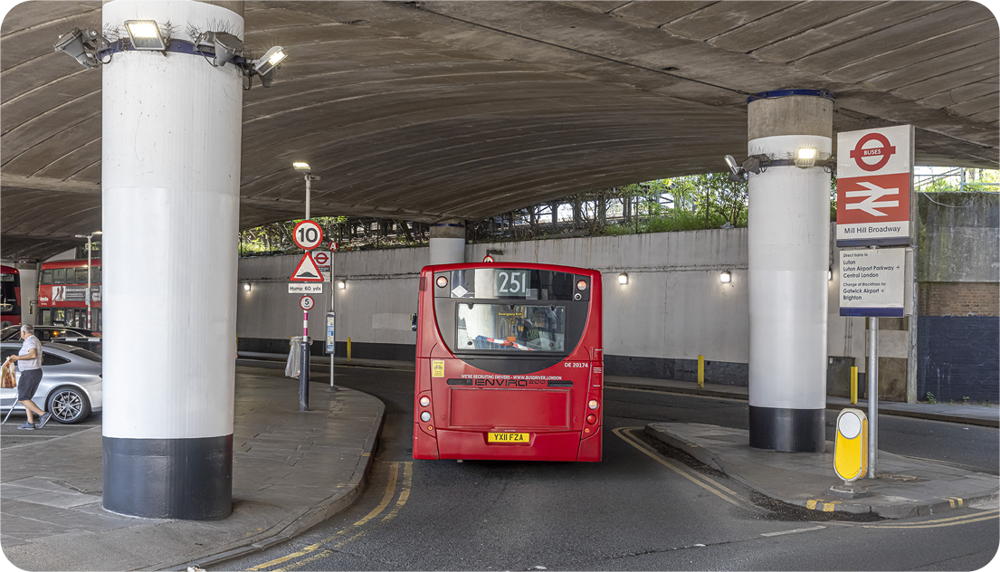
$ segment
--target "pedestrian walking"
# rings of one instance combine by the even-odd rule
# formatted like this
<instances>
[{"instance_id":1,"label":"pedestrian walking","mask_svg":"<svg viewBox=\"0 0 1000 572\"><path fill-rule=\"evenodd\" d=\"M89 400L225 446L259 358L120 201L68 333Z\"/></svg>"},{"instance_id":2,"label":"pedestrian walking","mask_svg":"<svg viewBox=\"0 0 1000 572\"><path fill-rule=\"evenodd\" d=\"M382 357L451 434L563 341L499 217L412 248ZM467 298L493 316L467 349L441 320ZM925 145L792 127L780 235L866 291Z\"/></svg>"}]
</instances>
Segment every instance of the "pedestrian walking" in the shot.
<instances>
[{"instance_id":1,"label":"pedestrian walking","mask_svg":"<svg viewBox=\"0 0 1000 572\"><path fill-rule=\"evenodd\" d=\"M28 420L17 428L24 430L35 430L33 415L38 415L40 429L51 419L51 413L46 413L33 402L32 398L38 387L42 378L42 350L40 341L33 335L33 326L25 324L21 326L20 334L23 344L17 356L10 355L7 360L16 363L21 375L17 388L18 392L17 399L25 408Z\"/></svg>"}]
</instances>

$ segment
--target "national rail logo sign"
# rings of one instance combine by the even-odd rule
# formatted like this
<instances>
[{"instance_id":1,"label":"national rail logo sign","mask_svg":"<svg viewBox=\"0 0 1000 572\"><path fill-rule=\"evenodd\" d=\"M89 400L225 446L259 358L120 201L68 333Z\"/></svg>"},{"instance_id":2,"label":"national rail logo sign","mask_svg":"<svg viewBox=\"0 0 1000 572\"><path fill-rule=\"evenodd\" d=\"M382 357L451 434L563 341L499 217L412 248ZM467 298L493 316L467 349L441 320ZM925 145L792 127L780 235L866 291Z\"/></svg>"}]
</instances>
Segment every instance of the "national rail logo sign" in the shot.
<instances>
[{"instance_id":1,"label":"national rail logo sign","mask_svg":"<svg viewBox=\"0 0 1000 572\"><path fill-rule=\"evenodd\" d=\"M838 133L837 188L837 246L909 245L911 228L912 153L913 134L912 127L906 126Z\"/></svg>"}]
</instances>

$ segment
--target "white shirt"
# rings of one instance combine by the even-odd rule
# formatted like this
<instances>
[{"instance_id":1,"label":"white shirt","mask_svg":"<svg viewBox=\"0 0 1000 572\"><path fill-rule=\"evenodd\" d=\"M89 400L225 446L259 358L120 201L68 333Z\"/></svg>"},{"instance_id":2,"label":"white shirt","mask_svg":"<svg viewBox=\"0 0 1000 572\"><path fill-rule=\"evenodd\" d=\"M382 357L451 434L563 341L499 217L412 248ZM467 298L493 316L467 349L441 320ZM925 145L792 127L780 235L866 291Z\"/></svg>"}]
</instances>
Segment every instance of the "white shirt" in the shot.
<instances>
[{"instance_id":1,"label":"white shirt","mask_svg":"<svg viewBox=\"0 0 1000 572\"><path fill-rule=\"evenodd\" d=\"M41 368L42 352L41 344L37 337L32 335L25 339L18 355L23 356L29 353L32 348L36 349L36 359L20 359L16 361L19 371L23 372Z\"/></svg>"}]
</instances>

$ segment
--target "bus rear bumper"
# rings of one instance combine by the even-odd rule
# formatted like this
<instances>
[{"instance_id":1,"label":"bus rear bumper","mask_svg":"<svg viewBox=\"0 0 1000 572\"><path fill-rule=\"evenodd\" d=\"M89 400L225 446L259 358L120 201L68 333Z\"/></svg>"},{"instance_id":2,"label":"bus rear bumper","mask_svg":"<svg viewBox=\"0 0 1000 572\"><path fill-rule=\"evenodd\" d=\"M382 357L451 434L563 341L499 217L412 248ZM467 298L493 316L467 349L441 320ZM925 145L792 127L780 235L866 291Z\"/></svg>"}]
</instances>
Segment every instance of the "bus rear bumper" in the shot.
<instances>
[{"instance_id":1,"label":"bus rear bumper","mask_svg":"<svg viewBox=\"0 0 1000 572\"><path fill-rule=\"evenodd\" d=\"M436 431L437 439L430 438L425 434L415 435L414 448L414 458L429 458L475 460L523 460L568 462L601 460L601 437L600 430L582 441L580 432L533 433L529 444L509 444L487 443L487 433L480 431L439 430ZM438 455L431 456L423 442L434 443L434 452Z\"/></svg>"}]
</instances>

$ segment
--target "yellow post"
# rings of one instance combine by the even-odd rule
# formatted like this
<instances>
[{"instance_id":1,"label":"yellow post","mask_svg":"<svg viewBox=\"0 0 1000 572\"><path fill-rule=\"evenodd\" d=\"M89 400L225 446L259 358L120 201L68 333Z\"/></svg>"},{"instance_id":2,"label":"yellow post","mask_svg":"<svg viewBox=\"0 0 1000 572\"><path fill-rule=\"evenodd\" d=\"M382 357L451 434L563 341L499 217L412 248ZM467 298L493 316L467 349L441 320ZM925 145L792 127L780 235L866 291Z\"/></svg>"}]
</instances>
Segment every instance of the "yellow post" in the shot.
<instances>
[{"instance_id":1,"label":"yellow post","mask_svg":"<svg viewBox=\"0 0 1000 572\"><path fill-rule=\"evenodd\" d=\"M347 339L347 361L351 361L351 339L349 336Z\"/></svg>"},{"instance_id":2,"label":"yellow post","mask_svg":"<svg viewBox=\"0 0 1000 572\"><path fill-rule=\"evenodd\" d=\"M851 366L851 390L850 394L851 400L851 404L856 405L858 398L858 370L856 366Z\"/></svg>"},{"instance_id":3,"label":"yellow post","mask_svg":"<svg viewBox=\"0 0 1000 572\"><path fill-rule=\"evenodd\" d=\"M703 390L704 386L704 356L699 354L698 359L698 388Z\"/></svg>"}]
</instances>

